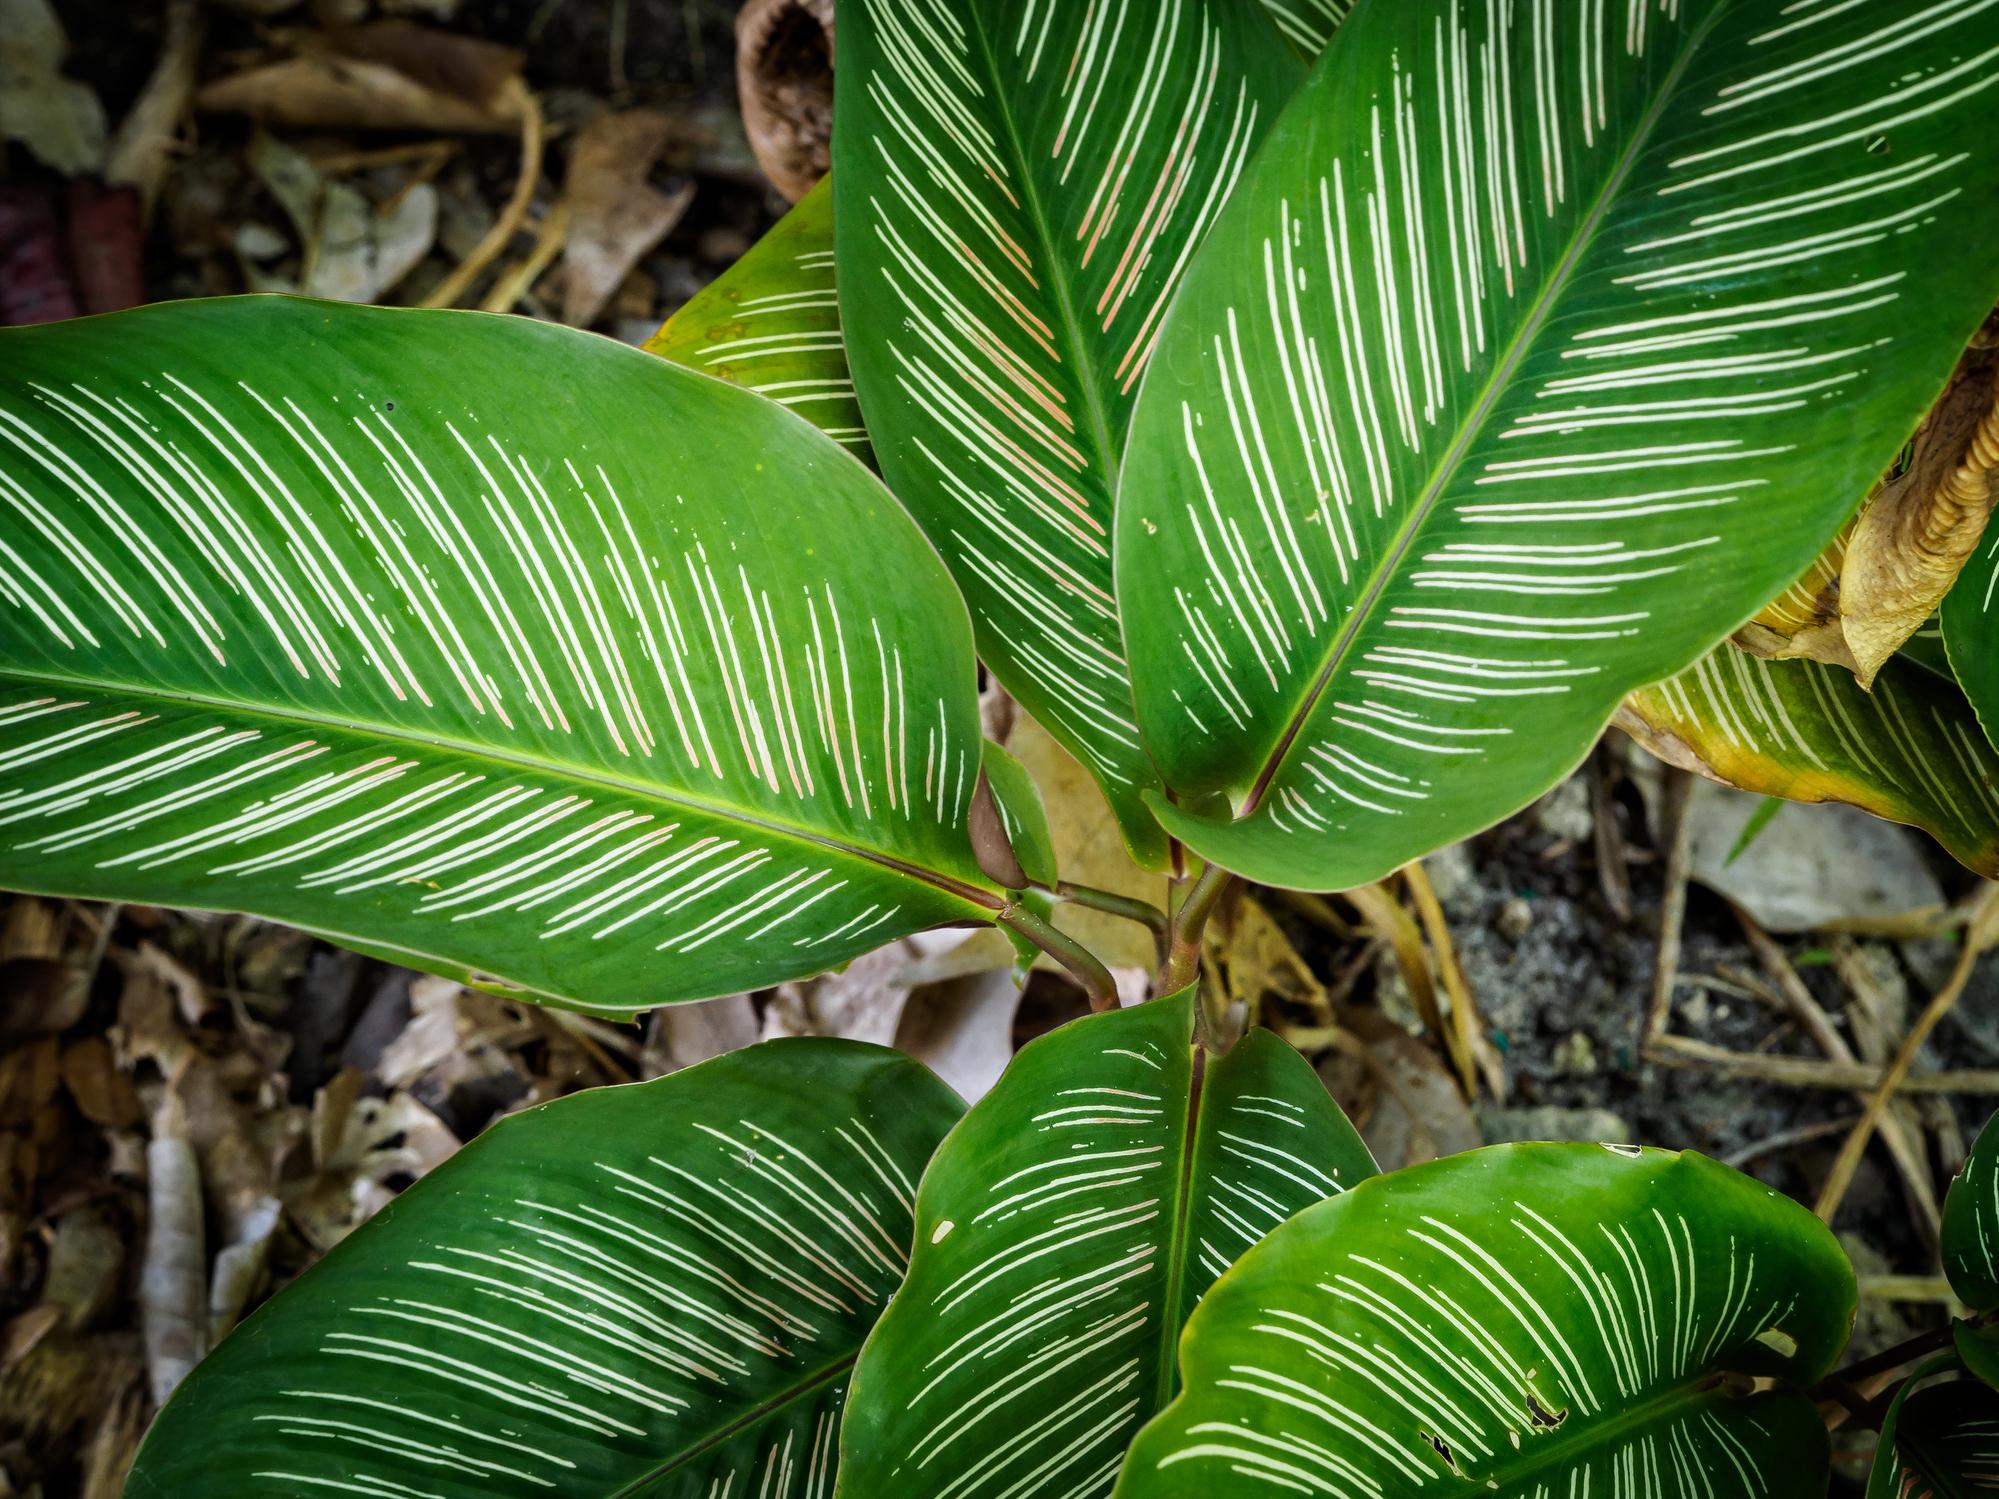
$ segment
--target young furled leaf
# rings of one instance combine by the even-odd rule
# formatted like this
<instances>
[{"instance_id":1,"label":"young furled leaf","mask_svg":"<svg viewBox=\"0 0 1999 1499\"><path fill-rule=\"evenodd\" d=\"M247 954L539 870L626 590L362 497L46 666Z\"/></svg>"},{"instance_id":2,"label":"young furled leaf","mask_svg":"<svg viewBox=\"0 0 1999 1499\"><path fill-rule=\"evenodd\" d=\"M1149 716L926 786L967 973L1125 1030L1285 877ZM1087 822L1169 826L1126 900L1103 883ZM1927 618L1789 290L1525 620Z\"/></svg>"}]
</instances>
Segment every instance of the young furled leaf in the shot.
<instances>
[{"instance_id":1,"label":"young furled leaf","mask_svg":"<svg viewBox=\"0 0 1999 1499\"><path fill-rule=\"evenodd\" d=\"M1827 1435L1811 1399L1787 1389L1742 1396L1717 1374L1768 1375L1800 1388L1821 1378L1849 1337L1857 1296L1852 1272L1833 1235L1804 1208L1703 1157L1615 1146L1534 1144L1491 1147L1374 1179L1292 1217L1222 1276L1193 1315L1180 1349L1185 1392L1138 1437L1124 1468L1117 1499L1199 1499L1366 1492L1379 1499L1521 1499L1629 1493L1744 1499L1823 1499L1828 1476Z\"/></svg>"},{"instance_id":2,"label":"young furled leaf","mask_svg":"<svg viewBox=\"0 0 1999 1499\"><path fill-rule=\"evenodd\" d=\"M1168 305L1193 252L1301 71L1257 0L1110 0L1093 6L1047 0L856 0L840 11L840 106L835 115L836 236L846 348L882 474L938 545L970 602L982 657L1007 690L1100 779L1139 862L1162 867L1168 845L1138 797L1159 782L1140 741L1111 581L1112 495L1136 388Z\"/></svg>"},{"instance_id":3,"label":"young furled leaf","mask_svg":"<svg viewBox=\"0 0 1999 1499\"><path fill-rule=\"evenodd\" d=\"M794 410L870 465L872 458L846 359L835 288L832 181L826 176L741 258L676 311L643 347L665 358L740 385Z\"/></svg>"},{"instance_id":4,"label":"young furled leaf","mask_svg":"<svg viewBox=\"0 0 1999 1499\"><path fill-rule=\"evenodd\" d=\"M1999 761L1956 685L1896 656L1878 672L1871 691L1863 690L1849 670L1805 660L1767 661L1725 642L1682 674L1628 696L1614 721L1658 758L1744 790L1801 802L1843 802L1888 819L1925 829L1966 866L1986 875L1999 875Z\"/></svg>"},{"instance_id":5,"label":"young furled leaf","mask_svg":"<svg viewBox=\"0 0 1999 1499\"><path fill-rule=\"evenodd\" d=\"M1999 212L1999 65L1982 0L1862 0L1790 10L1710 0L1604 6L1412 0L1357 8L1250 167L1180 292L1138 406L1117 500L1117 589L1145 740L1180 803L1149 799L1167 830L1203 856L1261 882L1329 889L1363 884L1532 800L1577 763L1625 692L1683 668L1798 575L1909 436L1999 290L1991 257L1960 253ZM1195 813L1183 798L1224 791L1237 815Z\"/></svg>"},{"instance_id":6,"label":"young furled leaf","mask_svg":"<svg viewBox=\"0 0 1999 1499\"><path fill-rule=\"evenodd\" d=\"M599 338L518 319L253 298L181 304L0 334L0 598L0 886L260 914L414 965L607 1011L692 999L824 970L906 932L994 914L1005 899L978 869L966 828L981 759L971 638L962 603L930 546L878 482L823 436L766 401Z\"/></svg>"},{"instance_id":7,"label":"young furled leaf","mask_svg":"<svg viewBox=\"0 0 1999 1499\"><path fill-rule=\"evenodd\" d=\"M900 1282L909 1254L915 1179L963 1104L921 1066L886 1048L817 1038L767 1042L646 1084L592 1090L502 1120L413 1186L231 1334L181 1386L149 1434L126 1490L131 1499L183 1499L200 1493L271 1499L323 1492L436 1499L614 1498L705 1499L727 1493L777 1499L826 1499L848 1379L863 1337Z\"/></svg>"},{"instance_id":8,"label":"young furled leaf","mask_svg":"<svg viewBox=\"0 0 1999 1499\"><path fill-rule=\"evenodd\" d=\"M842 1436L841 1499L991 1499L1032 1494L1088 1499L1108 1494L1128 1440L1173 1392L1173 1351L1186 1316L1229 1262L1292 1212L1373 1175L1373 1162L1309 1064L1270 1032L1255 1031L1220 1059L1189 1046L1194 1000L1192 992L1075 1022L1023 1048L998 1086L953 1130L920 1184L915 1252L908 1279L864 1351Z\"/></svg>"}]
</instances>

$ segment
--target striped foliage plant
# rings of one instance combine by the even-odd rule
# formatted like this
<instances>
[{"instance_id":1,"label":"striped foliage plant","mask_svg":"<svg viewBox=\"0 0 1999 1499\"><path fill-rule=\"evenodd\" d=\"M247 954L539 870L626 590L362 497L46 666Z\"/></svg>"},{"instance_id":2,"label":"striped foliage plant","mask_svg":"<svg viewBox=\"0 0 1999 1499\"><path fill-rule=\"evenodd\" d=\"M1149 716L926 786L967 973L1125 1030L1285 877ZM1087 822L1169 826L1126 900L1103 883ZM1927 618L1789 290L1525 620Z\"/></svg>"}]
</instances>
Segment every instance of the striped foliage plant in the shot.
<instances>
[{"instance_id":1,"label":"striped foliage plant","mask_svg":"<svg viewBox=\"0 0 1999 1499\"><path fill-rule=\"evenodd\" d=\"M499 994L613 1017L819 974L913 932L990 924L1077 979L1096 1012L1031 1043L971 1109L907 1057L845 1040L768 1042L653 1082L566 1098L495 1125L232 1332L167 1404L130 1477L132 1495L402 1499L1076 1499L1320 1495L1343 1499L1820 1499L1833 1423L1876 1425L1880 1494L1994 1493L1999 1138L1987 1133L1948 1201L1945 1258L1971 1316L1949 1334L1830 1375L1852 1328L1854 1273L1817 1217L1698 1155L1591 1145L1506 1145L1382 1175L1306 1060L1203 986L1203 930L1240 880L1322 892L1362 885L1519 809L1571 771L1615 713L1664 756L1775 795L1847 800L1928 828L1968 865L1999 868L1999 764L1987 735L1989 547L1922 643L1864 687L1834 665L1749 659L1727 639L1810 570L1918 427L1999 294L1999 0L845 0L832 176L641 351L527 320L245 297L0 333L0 885L59 895L252 913ZM1132 858L1171 881L1166 910L1066 882L1033 777L980 733L981 671L1015 697L1099 783ZM1150 1002L1121 1008L1110 972L1054 919L1072 901L1146 922L1161 953Z\"/></svg>"}]
</instances>

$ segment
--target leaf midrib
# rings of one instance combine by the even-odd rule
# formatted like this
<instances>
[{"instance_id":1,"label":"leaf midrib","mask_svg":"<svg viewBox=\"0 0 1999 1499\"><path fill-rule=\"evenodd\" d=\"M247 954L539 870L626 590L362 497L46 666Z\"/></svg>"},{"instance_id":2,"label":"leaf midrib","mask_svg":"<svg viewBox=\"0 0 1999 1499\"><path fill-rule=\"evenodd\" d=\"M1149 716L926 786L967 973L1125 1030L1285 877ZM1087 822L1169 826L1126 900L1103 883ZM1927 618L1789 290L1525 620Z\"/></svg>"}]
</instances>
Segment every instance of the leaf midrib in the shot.
<instances>
[{"instance_id":1,"label":"leaf midrib","mask_svg":"<svg viewBox=\"0 0 1999 1499\"><path fill-rule=\"evenodd\" d=\"M982 13L973 12L966 32L977 41L984 77L1009 150L1023 202L1040 253L1035 262L1043 275L1046 293L1062 325L1074 363L1069 367L1089 420L1090 438L1096 449L1096 468L1108 508L1114 511L1117 449L1101 394L1092 350L1071 301L1069 269L1059 254L1052 225L1033 175L1028 155L1004 88ZM1112 514L1105 514L1105 557L1109 557Z\"/></svg>"},{"instance_id":2,"label":"leaf midrib","mask_svg":"<svg viewBox=\"0 0 1999 1499\"><path fill-rule=\"evenodd\" d=\"M1168 1249L1169 1263L1162 1320L1160 1358L1154 1414L1165 1409L1175 1395L1178 1345L1184 1322L1180 1312L1186 1301L1186 1279L1192 1216L1192 1201L1196 1186L1194 1175L1202 1109L1206 1095L1207 1049L1196 1042L1190 1062L1189 1084L1175 1212Z\"/></svg>"},{"instance_id":3,"label":"leaf midrib","mask_svg":"<svg viewBox=\"0 0 1999 1499\"><path fill-rule=\"evenodd\" d=\"M268 706L188 691L130 684L84 676L25 671L10 667L0 671L0 678L62 690L157 699L220 713L242 714L296 727L321 728L377 738L390 743L441 750L662 803L826 849L930 885L967 902L996 911L1004 908L1004 901L992 893L948 875L908 863L885 852L828 836L764 814L754 813L596 768L518 753L442 734L429 734L292 707L279 712Z\"/></svg>"},{"instance_id":4,"label":"leaf midrib","mask_svg":"<svg viewBox=\"0 0 1999 1499\"><path fill-rule=\"evenodd\" d=\"M1244 819L1255 811L1364 626L1371 624L1383 592L1399 574L1404 560L1472 446L1484 434L1494 408L1508 389L1601 225L1651 141L1658 124L1676 96L1684 76L1721 17L1731 8L1727 0L1719 0L1702 24L1685 39L1681 54L1659 86L1658 94L1632 133L1589 211L1577 225L1567 250L1549 273L1523 322L1488 376L1478 396L1370 578L1365 591L1327 649L1323 663L1259 769L1237 815Z\"/></svg>"},{"instance_id":5,"label":"leaf midrib","mask_svg":"<svg viewBox=\"0 0 1999 1499\"><path fill-rule=\"evenodd\" d=\"M690 1464L774 1413L851 1372L859 1356L858 1344L854 1349L825 1365L821 1369L762 1401L743 1414L721 1425L699 1440L608 1494L605 1499L634 1499L660 1478Z\"/></svg>"},{"instance_id":6,"label":"leaf midrib","mask_svg":"<svg viewBox=\"0 0 1999 1499\"><path fill-rule=\"evenodd\" d=\"M1483 1492L1494 1483L1521 1484L1549 1472L1572 1470L1576 1464L1617 1449L1623 1438L1702 1407L1724 1404L1734 1397L1719 1396L1716 1383L1720 1370L1669 1386L1649 1400L1629 1408L1615 1418L1578 1429L1578 1438L1571 1446L1561 1446L1559 1429L1552 1434L1557 1439L1542 1457L1514 1466L1498 1463L1480 1476L1461 1472L1457 1475L1469 1492ZM1765 1396L1801 1398L1781 1388ZM1523 1435L1523 1443L1534 1440L1531 1433Z\"/></svg>"}]
</instances>

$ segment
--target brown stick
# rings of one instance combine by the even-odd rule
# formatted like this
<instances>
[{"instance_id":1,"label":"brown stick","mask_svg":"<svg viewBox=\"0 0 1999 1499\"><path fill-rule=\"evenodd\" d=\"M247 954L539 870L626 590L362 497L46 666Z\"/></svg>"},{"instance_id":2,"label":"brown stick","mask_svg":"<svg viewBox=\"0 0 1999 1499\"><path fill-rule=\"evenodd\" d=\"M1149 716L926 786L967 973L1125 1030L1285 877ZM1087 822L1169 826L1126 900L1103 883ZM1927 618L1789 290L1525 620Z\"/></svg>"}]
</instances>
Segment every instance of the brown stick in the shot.
<instances>
[{"instance_id":1,"label":"brown stick","mask_svg":"<svg viewBox=\"0 0 1999 1499\"><path fill-rule=\"evenodd\" d=\"M1661 904L1657 960L1640 1044L1647 1048L1664 1036L1670 1015L1679 961L1689 872L1690 821L1687 811L1693 776L1683 769L1669 766L1664 771L1665 780L1661 829L1667 843L1666 887Z\"/></svg>"},{"instance_id":2,"label":"brown stick","mask_svg":"<svg viewBox=\"0 0 1999 1499\"><path fill-rule=\"evenodd\" d=\"M544 133L542 113L534 95L524 91L521 126L521 163L514 191L498 218L470 255L423 300L422 307L441 308L453 306L508 244L523 222L541 179Z\"/></svg>"},{"instance_id":3,"label":"brown stick","mask_svg":"<svg viewBox=\"0 0 1999 1499\"><path fill-rule=\"evenodd\" d=\"M1859 1058L1811 994L1780 945L1737 905L1733 913L1791 1017L1829 1060L1842 1063L1857 1063ZM1892 1112L1881 1120L1882 1140L1898 1170L1911 1208L1928 1243L1933 1246L1941 1242L1941 1219L1922 1136L1909 1121Z\"/></svg>"},{"instance_id":4,"label":"brown stick","mask_svg":"<svg viewBox=\"0 0 1999 1499\"><path fill-rule=\"evenodd\" d=\"M1919 1017L1869 1099L1865 1111L1835 1161L1815 1209L1821 1220L1830 1224L1844 1198L1863 1153L1886 1108L1909 1073L1923 1044L1960 997L1972 974L1978 957L1999 933L1999 885L1988 886L1967 929L1960 954L1948 978Z\"/></svg>"},{"instance_id":5,"label":"brown stick","mask_svg":"<svg viewBox=\"0 0 1999 1499\"><path fill-rule=\"evenodd\" d=\"M1756 1079L1782 1085L1847 1092L1876 1089L1887 1075L1886 1068L1817 1061L1810 1058L1754 1055L1682 1037L1667 1035L1655 1039L1647 1049L1647 1057L1664 1065L1717 1068L1730 1076ZM1900 1093L1999 1095L1999 1070L1963 1070L1907 1075L1896 1085Z\"/></svg>"}]
</instances>

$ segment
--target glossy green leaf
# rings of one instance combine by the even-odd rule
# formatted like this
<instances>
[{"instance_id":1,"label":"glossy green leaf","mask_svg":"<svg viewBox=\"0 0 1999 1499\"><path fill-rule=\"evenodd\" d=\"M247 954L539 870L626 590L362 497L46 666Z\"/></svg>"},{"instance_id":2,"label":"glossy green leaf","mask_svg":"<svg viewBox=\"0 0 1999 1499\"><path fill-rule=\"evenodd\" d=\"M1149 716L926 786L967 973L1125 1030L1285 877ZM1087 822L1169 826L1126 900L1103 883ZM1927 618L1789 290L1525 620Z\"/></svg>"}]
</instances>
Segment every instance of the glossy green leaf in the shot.
<instances>
[{"instance_id":1,"label":"glossy green leaf","mask_svg":"<svg viewBox=\"0 0 1999 1499\"><path fill-rule=\"evenodd\" d=\"M938 544L970 602L982 658L1008 690L1098 777L1140 862L1163 865L1167 844L1138 797L1159 782L1139 738L1112 585L1112 491L1137 384L1176 285L1256 143L1301 72L1257 0L1115 0L1092 6L1057 0L854 0L840 14L840 105L835 118L836 232L848 357L883 476Z\"/></svg>"},{"instance_id":2,"label":"glossy green leaf","mask_svg":"<svg viewBox=\"0 0 1999 1499\"><path fill-rule=\"evenodd\" d=\"M1001 821L1023 873L1034 883L1052 890L1060 877L1047 810L1039 788L1019 760L1003 747L989 740L983 746L985 769Z\"/></svg>"},{"instance_id":3,"label":"glossy green leaf","mask_svg":"<svg viewBox=\"0 0 1999 1499\"><path fill-rule=\"evenodd\" d=\"M714 1499L721 1495L827 1499L848 1378L864 1335L900 1282L909 1252L915 1179L963 1104L919 1064L881 1047L805 1038L752 1047L650 1083L588 1091L501 1121L408 1190L228 1337L183 1383L148 1436L127 1489L130 1499L358 1494L384 1499Z\"/></svg>"},{"instance_id":4,"label":"glossy green leaf","mask_svg":"<svg viewBox=\"0 0 1999 1499\"><path fill-rule=\"evenodd\" d=\"M833 196L830 176L823 179L747 253L680 308L644 347L650 352L762 394L800 414L867 463L873 461L846 361L834 276Z\"/></svg>"},{"instance_id":5,"label":"glossy green leaf","mask_svg":"<svg viewBox=\"0 0 1999 1499\"><path fill-rule=\"evenodd\" d=\"M1128 1440L1173 1392L1173 1346L1186 1315L1229 1262L1292 1212L1372 1175L1373 1162L1309 1065L1272 1033L1255 1031L1223 1058L1207 1060L1191 1048L1192 990L1175 997L1075 1022L1023 1048L998 1086L953 1130L920 1184L915 1251L908 1280L864 1349L842 1438L842 1499L999 1499L1003 1496L1108 1495Z\"/></svg>"},{"instance_id":6,"label":"glossy green leaf","mask_svg":"<svg viewBox=\"0 0 1999 1499\"><path fill-rule=\"evenodd\" d=\"M1678 676L1630 695L1616 721L1659 757L1748 791L1804 802L1842 802L1927 831L1965 865L1987 875L1999 874L1999 763L1956 685L1898 657L1884 665L1871 691L1861 689L1849 670L1803 660L1769 661L1725 643Z\"/></svg>"},{"instance_id":7,"label":"glossy green leaf","mask_svg":"<svg viewBox=\"0 0 1999 1499\"><path fill-rule=\"evenodd\" d=\"M1900 652L1902 656L1935 675L1955 683L1956 677L1948 658L1940 615L1934 616L1914 633L1903 645Z\"/></svg>"},{"instance_id":8,"label":"glossy green leaf","mask_svg":"<svg viewBox=\"0 0 1999 1499\"><path fill-rule=\"evenodd\" d=\"M1946 1196L1942 1230L1942 1255L1944 1270L1959 1300L1978 1311L1999 1310L1999 1115L1986 1123Z\"/></svg>"},{"instance_id":9,"label":"glossy green leaf","mask_svg":"<svg viewBox=\"0 0 1999 1499\"><path fill-rule=\"evenodd\" d=\"M1988 525L1986 534L1965 564L1938 612L1947 662L1976 710L1987 736L1999 744L1999 527Z\"/></svg>"},{"instance_id":10,"label":"glossy green leaf","mask_svg":"<svg viewBox=\"0 0 1999 1499\"><path fill-rule=\"evenodd\" d=\"M1331 889L1370 881L1523 805L1577 764L1624 693L1684 668L1799 574L1917 425L1999 290L1999 263L1966 251L1999 212L1999 55L1983 0L1862 0L1794 8L1713 0L1647 0L1622 6L1410 0L1358 7L1245 175L1181 290L1139 403L1118 498L1117 585L1143 734L1169 786L1184 796L1225 791L1237 817L1153 802L1166 829L1202 855L1263 882Z\"/></svg>"},{"instance_id":11,"label":"glossy green leaf","mask_svg":"<svg viewBox=\"0 0 1999 1499\"><path fill-rule=\"evenodd\" d=\"M1824 1499L1828 1472L1826 1433L1810 1398L1781 1391L1741 1398L1713 1377L1724 1370L1810 1385L1826 1372L1850 1333L1857 1298L1853 1274L1831 1233L1805 1209L1702 1157L1617 1146L1530 1144L1492 1147L1378 1178L1295 1217L1248 1254L1211 1289L1189 1324L1180 1351L1186 1392L1138 1438L1117 1491L1119 1499L1361 1493L1380 1499L1565 1499L1569 1494L1711 1496L1715 1499Z\"/></svg>"},{"instance_id":12,"label":"glossy green leaf","mask_svg":"<svg viewBox=\"0 0 1999 1499\"><path fill-rule=\"evenodd\" d=\"M1999 1494L1999 1392L1979 1382L1963 1380L1934 1384L1911 1393L1916 1381L1911 1379L1897 1396L1884 1420L1866 1499L1968 1499Z\"/></svg>"},{"instance_id":13,"label":"glossy green leaf","mask_svg":"<svg viewBox=\"0 0 1999 1499\"><path fill-rule=\"evenodd\" d=\"M1354 0L1263 0L1265 8L1280 32L1300 56L1308 61L1316 59L1328 44L1337 28L1353 7Z\"/></svg>"},{"instance_id":14,"label":"glossy green leaf","mask_svg":"<svg viewBox=\"0 0 1999 1499\"><path fill-rule=\"evenodd\" d=\"M1953 1337L1958 1357L1969 1372L1990 1386L1999 1389L1999 1327L1980 1327L1970 1322L1959 1320L1953 1324Z\"/></svg>"},{"instance_id":15,"label":"glossy green leaf","mask_svg":"<svg viewBox=\"0 0 1999 1499\"><path fill-rule=\"evenodd\" d=\"M699 997L822 970L905 932L989 914L1003 902L974 861L965 821L979 766L974 659L963 607L935 553L878 482L830 441L769 403L603 339L525 320L252 298L164 306L0 335L0 887L254 912L416 965L611 1011Z\"/></svg>"}]
</instances>

